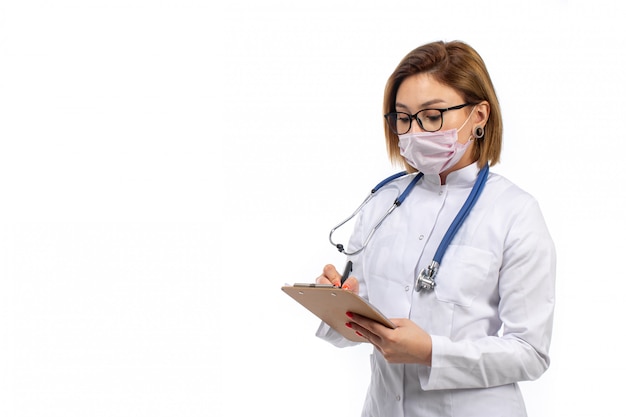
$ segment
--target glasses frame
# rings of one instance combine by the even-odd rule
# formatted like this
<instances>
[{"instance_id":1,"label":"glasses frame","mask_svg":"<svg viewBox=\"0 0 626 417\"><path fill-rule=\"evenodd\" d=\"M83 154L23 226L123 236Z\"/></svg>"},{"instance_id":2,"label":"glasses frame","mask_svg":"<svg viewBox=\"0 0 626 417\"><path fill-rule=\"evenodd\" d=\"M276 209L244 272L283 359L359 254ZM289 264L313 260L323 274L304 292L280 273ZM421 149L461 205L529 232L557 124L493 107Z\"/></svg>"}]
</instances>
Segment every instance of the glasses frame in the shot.
<instances>
[{"instance_id":1,"label":"glasses frame","mask_svg":"<svg viewBox=\"0 0 626 417\"><path fill-rule=\"evenodd\" d=\"M419 111L412 115L408 113L404 112L390 112L384 115L384 117L388 125L391 129L396 135L400 135L405 134L411 131L412 127L412 121L416 120L421 130L428 132L436 132L440 130L443 126L444 121L443 118L443 113L448 111L461 109L476 103L465 103L463 104L446 108L429 108L423 109ZM427 111L440 111L440 120L441 122L439 128L433 130L429 130L425 129L420 118L417 116L421 113ZM405 115L409 117L409 126L407 131L402 133L397 132L397 125L395 128L393 123L389 119L390 116L395 114L396 115Z\"/></svg>"}]
</instances>

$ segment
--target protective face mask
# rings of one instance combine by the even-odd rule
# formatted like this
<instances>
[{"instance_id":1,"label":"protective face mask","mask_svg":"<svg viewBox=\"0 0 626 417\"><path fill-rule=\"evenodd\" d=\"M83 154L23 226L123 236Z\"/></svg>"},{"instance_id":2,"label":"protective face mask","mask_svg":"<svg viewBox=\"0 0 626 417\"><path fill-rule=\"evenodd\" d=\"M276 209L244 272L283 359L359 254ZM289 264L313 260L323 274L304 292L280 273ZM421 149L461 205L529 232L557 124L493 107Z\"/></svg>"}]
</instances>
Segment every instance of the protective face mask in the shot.
<instances>
[{"instance_id":1,"label":"protective face mask","mask_svg":"<svg viewBox=\"0 0 626 417\"><path fill-rule=\"evenodd\" d=\"M471 138L464 144L458 143L458 130L462 129L469 119L469 116L460 128L442 131L432 132L424 132L408 133L403 135L399 135L399 141L400 153L410 165L425 174L439 174L444 171L453 166L462 158L473 138Z\"/></svg>"}]
</instances>

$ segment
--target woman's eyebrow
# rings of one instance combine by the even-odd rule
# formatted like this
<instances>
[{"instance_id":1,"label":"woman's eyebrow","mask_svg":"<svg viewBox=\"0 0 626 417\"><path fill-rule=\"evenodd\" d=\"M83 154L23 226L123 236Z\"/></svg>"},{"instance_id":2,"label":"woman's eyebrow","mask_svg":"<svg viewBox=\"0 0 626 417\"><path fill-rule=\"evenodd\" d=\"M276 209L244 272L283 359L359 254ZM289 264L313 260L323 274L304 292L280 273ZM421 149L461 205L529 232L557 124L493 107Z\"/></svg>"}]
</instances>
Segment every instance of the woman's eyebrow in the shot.
<instances>
[{"instance_id":1,"label":"woman's eyebrow","mask_svg":"<svg viewBox=\"0 0 626 417\"><path fill-rule=\"evenodd\" d=\"M423 109L438 103L445 103L445 101L441 99L433 99L425 102L420 105L419 108ZM396 102L396 108L400 108L404 109L409 110L409 106L399 102Z\"/></svg>"},{"instance_id":2,"label":"woman's eyebrow","mask_svg":"<svg viewBox=\"0 0 626 417\"><path fill-rule=\"evenodd\" d=\"M446 102L442 99L433 99L426 102L422 103L420 107L423 108L430 106L434 104L443 103L445 103Z\"/></svg>"}]
</instances>

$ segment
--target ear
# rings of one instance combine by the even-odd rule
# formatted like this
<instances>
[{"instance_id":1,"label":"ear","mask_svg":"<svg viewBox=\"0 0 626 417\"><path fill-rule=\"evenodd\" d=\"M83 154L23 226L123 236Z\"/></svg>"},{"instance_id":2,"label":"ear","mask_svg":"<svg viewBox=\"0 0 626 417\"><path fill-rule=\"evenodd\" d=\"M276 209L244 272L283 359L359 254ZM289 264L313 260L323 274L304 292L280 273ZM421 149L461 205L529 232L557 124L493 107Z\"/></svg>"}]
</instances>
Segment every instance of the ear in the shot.
<instances>
[{"instance_id":1,"label":"ear","mask_svg":"<svg viewBox=\"0 0 626 417\"><path fill-rule=\"evenodd\" d=\"M490 105L488 101L483 101L476 105L474 114L473 119L474 126L480 126L484 127L487 122L489 118L490 112Z\"/></svg>"}]
</instances>

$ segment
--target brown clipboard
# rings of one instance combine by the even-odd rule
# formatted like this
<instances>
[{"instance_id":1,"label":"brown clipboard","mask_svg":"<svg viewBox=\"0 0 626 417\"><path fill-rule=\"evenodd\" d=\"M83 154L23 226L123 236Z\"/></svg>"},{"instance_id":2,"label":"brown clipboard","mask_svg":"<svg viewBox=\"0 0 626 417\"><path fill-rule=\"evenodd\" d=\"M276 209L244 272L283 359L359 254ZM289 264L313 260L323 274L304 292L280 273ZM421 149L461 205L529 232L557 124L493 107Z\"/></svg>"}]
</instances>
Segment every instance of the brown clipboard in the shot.
<instances>
[{"instance_id":1,"label":"brown clipboard","mask_svg":"<svg viewBox=\"0 0 626 417\"><path fill-rule=\"evenodd\" d=\"M360 342L366 341L365 339L357 335L354 330L346 327L345 323L349 321L345 313L349 311L369 318L378 322L391 329L397 327L375 307L366 300L353 292L335 287L331 285L305 284L295 284L292 286L286 285L281 288L284 292L310 311L335 330L351 341Z\"/></svg>"}]
</instances>

